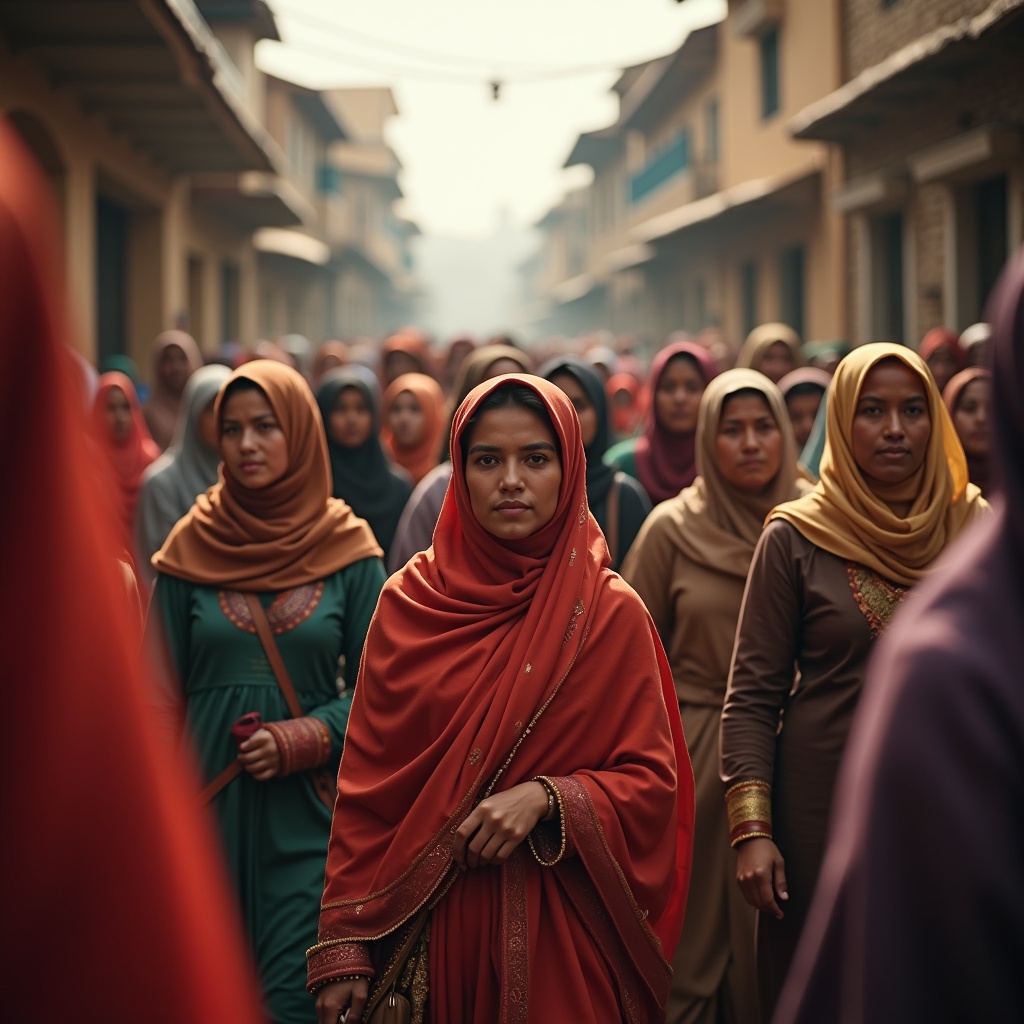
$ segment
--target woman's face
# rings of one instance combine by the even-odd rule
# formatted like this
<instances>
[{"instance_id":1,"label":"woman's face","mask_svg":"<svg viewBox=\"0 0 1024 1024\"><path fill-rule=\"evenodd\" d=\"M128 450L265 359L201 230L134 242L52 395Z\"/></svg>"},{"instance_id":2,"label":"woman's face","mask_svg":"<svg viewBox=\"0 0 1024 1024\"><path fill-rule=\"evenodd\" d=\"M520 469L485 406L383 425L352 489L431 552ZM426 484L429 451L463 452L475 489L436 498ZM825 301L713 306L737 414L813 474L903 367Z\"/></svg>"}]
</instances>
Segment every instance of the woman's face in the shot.
<instances>
[{"instance_id":1,"label":"woman's face","mask_svg":"<svg viewBox=\"0 0 1024 1024\"><path fill-rule=\"evenodd\" d=\"M401 448L412 448L419 444L423 437L425 426L423 411L415 395L408 391L402 391L395 398L388 413L389 423L396 445Z\"/></svg>"},{"instance_id":2,"label":"woman's face","mask_svg":"<svg viewBox=\"0 0 1024 1024\"><path fill-rule=\"evenodd\" d=\"M716 463L724 479L736 489L746 494L761 494L769 487L777 475L781 466L782 434L766 399L756 394L739 394L727 399L724 404L714 445Z\"/></svg>"},{"instance_id":3,"label":"woman's face","mask_svg":"<svg viewBox=\"0 0 1024 1024\"><path fill-rule=\"evenodd\" d=\"M331 409L328 420L328 432L335 443L347 448L357 448L364 444L370 437L373 425L373 415L364 395L358 388L344 386L338 394Z\"/></svg>"},{"instance_id":4,"label":"woman's face","mask_svg":"<svg viewBox=\"0 0 1024 1024\"><path fill-rule=\"evenodd\" d=\"M932 431L925 384L913 370L897 359L885 359L874 366L865 377L857 403L852 430L852 451L856 463L868 482L889 485L900 484L909 478L923 465Z\"/></svg>"},{"instance_id":5,"label":"woman's face","mask_svg":"<svg viewBox=\"0 0 1024 1024\"><path fill-rule=\"evenodd\" d=\"M490 410L480 415L470 430L465 475L473 515L484 529L499 540L515 540L527 537L542 529L552 518L557 508L562 477L562 470L556 439L550 427L532 410L516 405Z\"/></svg>"},{"instance_id":6,"label":"woman's face","mask_svg":"<svg viewBox=\"0 0 1024 1024\"><path fill-rule=\"evenodd\" d=\"M568 373L558 373L551 378L551 382L563 392L571 401L576 411L580 423L582 442L585 448L592 444L596 437L598 428L598 414L587 393L576 377Z\"/></svg>"},{"instance_id":7,"label":"woman's face","mask_svg":"<svg viewBox=\"0 0 1024 1024\"><path fill-rule=\"evenodd\" d=\"M254 490L268 487L282 478L288 469L287 440L265 395L261 390L245 389L231 394L223 404L221 412L220 450L225 470L243 487Z\"/></svg>"},{"instance_id":8,"label":"woman's face","mask_svg":"<svg viewBox=\"0 0 1024 1024\"><path fill-rule=\"evenodd\" d=\"M214 451L218 450L218 433L215 409L216 398L214 396L201 412L198 421L199 434L202 441L208 448Z\"/></svg>"},{"instance_id":9,"label":"woman's face","mask_svg":"<svg viewBox=\"0 0 1024 1024\"><path fill-rule=\"evenodd\" d=\"M130 405L126 395L119 387L113 387L108 391L105 407L106 418L114 441L118 446L127 443L131 433L133 419Z\"/></svg>"},{"instance_id":10,"label":"woman's face","mask_svg":"<svg viewBox=\"0 0 1024 1024\"><path fill-rule=\"evenodd\" d=\"M953 422L966 454L973 457L986 457L990 450L990 437L988 419L988 389L987 382L981 379L972 381L963 388L953 414Z\"/></svg>"},{"instance_id":11,"label":"woman's face","mask_svg":"<svg viewBox=\"0 0 1024 1024\"><path fill-rule=\"evenodd\" d=\"M824 393L817 389L814 393L795 394L787 397L786 404L789 417L795 435L797 450L802 450L811 434Z\"/></svg>"},{"instance_id":12,"label":"woman's face","mask_svg":"<svg viewBox=\"0 0 1024 1024\"><path fill-rule=\"evenodd\" d=\"M165 347L161 353L158 362L158 373L164 387L173 395L180 396L189 378L191 369L188 358L185 352L179 345L171 344Z\"/></svg>"},{"instance_id":13,"label":"woman's face","mask_svg":"<svg viewBox=\"0 0 1024 1024\"><path fill-rule=\"evenodd\" d=\"M691 358L684 356L676 356L669 360L658 381L654 398L656 419L661 426L671 433L682 435L692 434L696 428L700 400L707 383Z\"/></svg>"},{"instance_id":14,"label":"woman's face","mask_svg":"<svg viewBox=\"0 0 1024 1024\"><path fill-rule=\"evenodd\" d=\"M789 346L782 342L777 341L769 346L762 357L759 370L775 384L795 368L795 361L793 353Z\"/></svg>"},{"instance_id":15,"label":"woman's face","mask_svg":"<svg viewBox=\"0 0 1024 1024\"><path fill-rule=\"evenodd\" d=\"M957 372L957 364L953 353L946 345L940 345L927 360L927 364L932 373L939 391L943 391L948 383Z\"/></svg>"}]
</instances>

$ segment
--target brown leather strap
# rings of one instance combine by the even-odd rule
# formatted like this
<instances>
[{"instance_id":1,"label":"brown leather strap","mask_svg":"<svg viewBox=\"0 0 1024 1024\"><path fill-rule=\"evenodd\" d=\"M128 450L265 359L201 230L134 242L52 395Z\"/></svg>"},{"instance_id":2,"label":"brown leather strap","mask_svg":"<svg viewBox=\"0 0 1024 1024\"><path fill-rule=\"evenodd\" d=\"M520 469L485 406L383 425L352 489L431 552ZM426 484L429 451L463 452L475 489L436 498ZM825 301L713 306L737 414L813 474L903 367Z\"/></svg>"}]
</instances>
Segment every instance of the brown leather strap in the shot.
<instances>
[{"instance_id":1,"label":"brown leather strap","mask_svg":"<svg viewBox=\"0 0 1024 1024\"><path fill-rule=\"evenodd\" d=\"M606 537L612 566L616 566L619 535L620 484L621 471L616 471L606 499L607 505L607 521L608 527Z\"/></svg>"},{"instance_id":2,"label":"brown leather strap","mask_svg":"<svg viewBox=\"0 0 1024 1024\"><path fill-rule=\"evenodd\" d=\"M247 591L244 595L263 647L291 716L297 719L305 716L272 633L268 619L257 594ZM336 796L336 780L327 768L319 768L309 772L318 797L329 810L333 812Z\"/></svg>"},{"instance_id":3,"label":"brown leather strap","mask_svg":"<svg viewBox=\"0 0 1024 1024\"><path fill-rule=\"evenodd\" d=\"M248 592L244 595L263 647L292 718L302 718L304 714L273 636L269 621L256 593Z\"/></svg>"},{"instance_id":4,"label":"brown leather strap","mask_svg":"<svg viewBox=\"0 0 1024 1024\"><path fill-rule=\"evenodd\" d=\"M223 789L241 773L242 769L240 764L236 759L222 771L201 791L199 799L202 804L208 803Z\"/></svg>"},{"instance_id":5,"label":"brown leather strap","mask_svg":"<svg viewBox=\"0 0 1024 1024\"><path fill-rule=\"evenodd\" d=\"M406 963L415 950L429 918L430 905L428 902L411 921L409 929L396 955L393 956L383 975L376 979L363 1012L368 1020L389 993L394 992Z\"/></svg>"}]
</instances>

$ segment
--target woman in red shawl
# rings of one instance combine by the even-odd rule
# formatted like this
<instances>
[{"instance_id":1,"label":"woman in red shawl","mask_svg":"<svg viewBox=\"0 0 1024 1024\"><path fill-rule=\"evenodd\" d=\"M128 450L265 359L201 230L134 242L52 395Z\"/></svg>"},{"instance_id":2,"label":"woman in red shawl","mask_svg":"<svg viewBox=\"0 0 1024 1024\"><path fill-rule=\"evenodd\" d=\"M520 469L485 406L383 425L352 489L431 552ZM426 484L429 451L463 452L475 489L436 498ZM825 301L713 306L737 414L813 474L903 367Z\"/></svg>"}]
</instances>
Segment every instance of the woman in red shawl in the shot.
<instances>
[{"instance_id":1,"label":"woman in red shawl","mask_svg":"<svg viewBox=\"0 0 1024 1024\"><path fill-rule=\"evenodd\" d=\"M144 471L161 453L150 435L133 386L129 378L120 372L108 372L100 376L98 390L93 403L93 437L103 451L112 473L119 523L130 547L136 506Z\"/></svg>"},{"instance_id":2,"label":"woman in red shawl","mask_svg":"<svg viewBox=\"0 0 1024 1024\"><path fill-rule=\"evenodd\" d=\"M620 442L609 449L604 458L605 462L639 480L655 505L677 495L682 489L691 485L696 477L696 431L700 401L707 384L717 375L718 369L710 353L699 344L684 341L668 345L655 356L649 378L647 401L647 423L641 436Z\"/></svg>"},{"instance_id":3,"label":"woman in red shawl","mask_svg":"<svg viewBox=\"0 0 1024 1024\"><path fill-rule=\"evenodd\" d=\"M431 548L417 555L385 585L367 640L343 756L317 945L308 953L308 980L322 1024L333 1024L348 1006L350 1021L363 1013L369 981L380 973L387 955L378 939L401 932L423 907L429 908L429 956L413 987L413 1018L447 1022L653 1021L663 1017L671 971L663 951L675 947L689 875L694 790L669 668L650 618L636 594L608 569L608 548L586 504L585 461L578 421L568 400L553 384L519 373L485 382L469 393L452 427L453 475Z\"/></svg>"}]
</instances>

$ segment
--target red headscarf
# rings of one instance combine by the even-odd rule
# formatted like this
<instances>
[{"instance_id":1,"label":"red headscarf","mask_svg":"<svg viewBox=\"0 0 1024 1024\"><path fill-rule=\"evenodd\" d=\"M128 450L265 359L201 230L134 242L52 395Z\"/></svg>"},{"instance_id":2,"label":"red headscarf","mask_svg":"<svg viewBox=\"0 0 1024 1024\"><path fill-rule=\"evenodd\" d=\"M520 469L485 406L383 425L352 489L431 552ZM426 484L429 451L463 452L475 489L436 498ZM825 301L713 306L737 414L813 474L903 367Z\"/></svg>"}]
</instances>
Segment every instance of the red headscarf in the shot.
<instances>
[{"instance_id":1,"label":"red headscarf","mask_svg":"<svg viewBox=\"0 0 1024 1024\"><path fill-rule=\"evenodd\" d=\"M385 390L382 401L382 422L381 441L393 462L405 469L417 484L438 463L438 452L444 421L444 398L440 387L433 378L421 373L407 373L399 376ZM423 414L423 433L419 443L409 448L400 447L396 442L389 423L389 414L392 406L402 392L408 392L414 396Z\"/></svg>"},{"instance_id":2,"label":"red headscarf","mask_svg":"<svg viewBox=\"0 0 1024 1024\"><path fill-rule=\"evenodd\" d=\"M372 939L396 927L450 880L452 833L491 786L501 791L539 775L557 776L569 841L577 842L579 855L562 865L530 875L525 894L504 892L515 908L541 898L538 886L561 885L582 918L613 945L607 953L620 985L653 1015L666 998L670 972L661 950L670 953L678 936L688 881L692 819L692 776L683 740L671 673L649 617L633 592L608 570L608 547L586 504L584 451L573 406L558 388L532 375L510 373L475 387L458 411L452 430L453 473L431 547L387 582L368 634L339 777L339 798L331 840L320 932L326 962L310 961L311 983L331 960L331 946ZM482 400L509 380L525 385L541 396L561 447L562 480L557 509L548 524L527 539L500 543L479 524L471 509L459 443ZM604 926L587 915L603 906ZM502 886L513 885L508 871L501 869ZM505 945L498 956L515 956Z\"/></svg>"},{"instance_id":3,"label":"red headscarf","mask_svg":"<svg viewBox=\"0 0 1024 1024\"><path fill-rule=\"evenodd\" d=\"M632 435L637 425L640 413L639 404L640 386L637 380L631 373L613 373L606 382L606 392L613 433L620 439ZM625 392L629 395L630 403L624 406L619 404L616 399L621 392Z\"/></svg>"},{"instance_id":4,"label":"red headscarf","mask_svg":"<svg viewBox=\"0 0 1024 1024\"><path fill-rule=\"evenodd\" d=\"M919 355L927 362L940 349L945 348L949 350L953 358L958 372L962 370L967 366L967 356L960 343L959 336L954 332L945 328L937 327L928 331L924 336L919 347Z\"/></svg>"},{"instance_id":5,"label":"red headscarf","mask_svg":"<svg viewBox=\"0 0 1024 1024\"><path fill-rule=\"evenodd\" d=\"M118 511L126 537L130 538L142 475L147 467L160 455L160 450L152 438L142 413L134 387L128 377L123 373L112 371L101 375L92 410L94 439L103 452L110 467L119 498ZM119 444L113 439L107 419L106 407L109 394L118 388L127 400L131 409L132 423L130 434L123 444Z\"/></svg>"},{"instance_id":6,"label":"red headscarf","mask_svg":"<svg viewBox=\"0 0 1024 1024\"><path fill-rule=\"evenodd\" d=\"M102 1020L110 1024L224 1021L253 1024L261 1020L256 979L247 964L235 911L228 897L209 824L200 814L177 753L156 731L147 704L153 682L139 663L114 531L103 502L71 355L65 347L64 291L50 188L9 126L0 118L0 422L6 442L0 448L0 472L12 499L0 503L0 530L7 540L0 597L0 655L4 668L5 711L11 723L0 749L4 839L0 883L4 927L0 941L0 1003L5 1020Z\"/></svg>"},{"instance_id":7,"label":"red headscarf","mask_svg":"<svg viewBox=\"0 0 1024 1024\"><path fill-rule=\"evenodd\" d=\"M708 351L700 345L692 342L680 342L667 346L657 353L652 363L646 397L647 421L643 434L637 441L635 452L636 466L641 483L655 504L673 497L696 479L696 426L692 433L683 437L665 430L658 422L656 414L655 395L661 377L670 361L679 356L686 356L695 363L706 384L718 374L718 368Z\"/></svg>"}]
</instances>

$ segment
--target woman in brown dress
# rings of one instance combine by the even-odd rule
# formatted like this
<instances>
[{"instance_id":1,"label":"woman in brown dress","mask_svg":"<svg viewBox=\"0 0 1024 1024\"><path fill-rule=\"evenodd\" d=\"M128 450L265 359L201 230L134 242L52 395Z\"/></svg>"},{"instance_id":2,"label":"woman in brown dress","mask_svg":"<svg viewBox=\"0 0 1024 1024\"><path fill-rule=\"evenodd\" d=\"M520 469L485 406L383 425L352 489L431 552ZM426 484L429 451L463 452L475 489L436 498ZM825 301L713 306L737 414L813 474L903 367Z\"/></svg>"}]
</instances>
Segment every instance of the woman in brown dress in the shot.
<instances>
[{"instance_id":1,"label":"woman in brown dress","mask_svg":"<svg viewBox=\"0 0 1024 1024\"><path fill-rule=\"evenodd\" d=\"M686 920L674 959L674 975L667 1018L670 1024L751 1024L758 1016L754 954L754 912L735 886L729 857L723 855L729 830L719 770L719 724L746 576L766 515L778 504L796 498L810 487L797 479L796 450L782 394L762 373L748 369L733 369L712 380L702 397L696 436L697 480L679 495L657 506L642 528L621 572L648 606L668 653L695 775L696 803L694 862Z\"/></svg>"},{"instance_id":2,"label":"woman in brown dress","mask_svg":"<svg viewBox=\"0 0 1024 1024\"><path fill-rule=\"evenodd\" d=\"M799 938L819 870L835 778L875 637L883 633L910 586L918 582L968 521L988 506L968 480L966 459L942 400L923 360L903 346L879 343L860 347L842 361L833 381L827 413L827 438L819 484L810 495L775 509L755 551L742 607L722 722L722 774L726 784L731 844L738 847L737 880L745 897L758 911L758 971L763 1017L769 1020Z\"/></svg>"}]
</instances>

